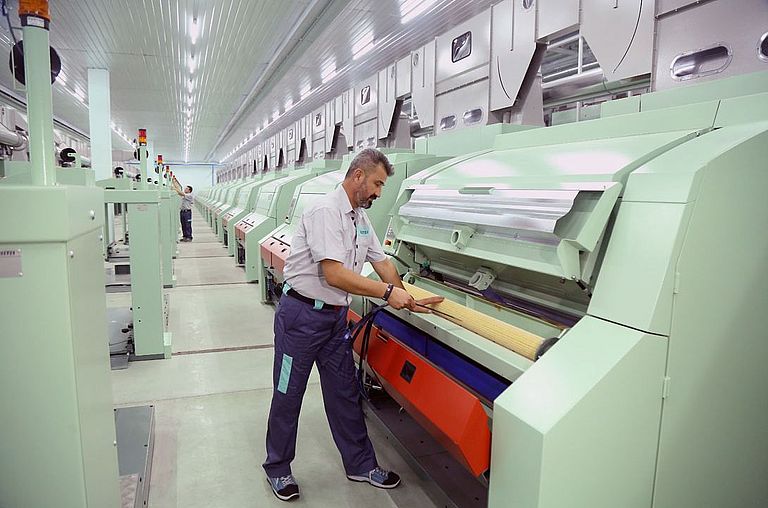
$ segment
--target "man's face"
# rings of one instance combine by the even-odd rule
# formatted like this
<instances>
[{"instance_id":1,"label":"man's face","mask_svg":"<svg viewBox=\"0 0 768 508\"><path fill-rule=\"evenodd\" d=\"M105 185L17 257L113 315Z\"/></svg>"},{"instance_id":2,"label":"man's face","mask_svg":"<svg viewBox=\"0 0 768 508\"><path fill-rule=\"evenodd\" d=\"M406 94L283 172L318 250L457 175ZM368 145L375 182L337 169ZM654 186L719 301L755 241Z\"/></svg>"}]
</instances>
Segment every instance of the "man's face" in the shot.
<instances>
[{"instance_id":1,"label":"man's face","mask_svg":"<svg viewBox=\"0 0 768 508\"><path fill-rule=\"evenodd\" d=\"M354 207L360 207L366 209L370 208L375 200L380 197L385 183L387 179L387 172L383 165L378 165L375 170L366 175L365 171L358 169L355 174L354 181L356 185L354 195L355 203L353 203Z\"/></svg>"},{"instance_id":2,"label":"man's face","mask_svg":"<svg viewBox=\"0 0 768 508\"><path fill-rule=\"evenodd\" d=\"M189 187L185 187L185 193L187 193L187 194L192 192L191 188Z\"/></svg>"}]
</instances>

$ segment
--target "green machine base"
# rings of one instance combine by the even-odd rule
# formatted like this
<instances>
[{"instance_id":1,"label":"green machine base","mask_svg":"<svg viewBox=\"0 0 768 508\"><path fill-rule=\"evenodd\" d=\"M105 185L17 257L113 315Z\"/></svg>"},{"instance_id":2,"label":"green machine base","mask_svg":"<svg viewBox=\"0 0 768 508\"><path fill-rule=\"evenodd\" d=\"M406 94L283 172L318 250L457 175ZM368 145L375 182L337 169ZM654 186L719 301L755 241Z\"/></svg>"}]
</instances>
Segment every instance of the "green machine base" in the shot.
<instances>
[{"instance_id":1,"label":"green machine base","mask_svg":"<svg viewBox=\"0 0 768 508\"><path fill-rule=\"evenodd\" d=\"M4 409L0 418L3 435L0 445L0 498L4 507L120 507L108 348L104 339L106 318L102 248L103 193L101 189L76 186L38 187L4 185L0 186L0 214L4 219L0 232L0 371L0 401Z\"/></svg>"}]
</instances>

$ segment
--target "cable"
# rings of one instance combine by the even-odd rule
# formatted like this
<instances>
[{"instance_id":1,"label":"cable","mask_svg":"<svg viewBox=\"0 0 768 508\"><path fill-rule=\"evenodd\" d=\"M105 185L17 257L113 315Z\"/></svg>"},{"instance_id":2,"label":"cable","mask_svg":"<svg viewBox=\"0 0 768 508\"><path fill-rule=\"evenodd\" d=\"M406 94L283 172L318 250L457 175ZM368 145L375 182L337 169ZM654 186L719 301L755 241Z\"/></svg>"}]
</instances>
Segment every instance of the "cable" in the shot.
<instances>
[{"instance_id":1,"label":"cable","mask_svg":"<svg viewBox=\"0 0 768 508\"><path fill-rule=\"evenodd\" d=\"M2 0L2 6L1 4L2 14L6 20L11 37L14 42L14 46L18 44L18 41L14 33L14 29L20 29L17 27L12 27L7 4L7 0Z\"/></svg>"},{"instance_id":2,"label":"cable","mask_svg":"<svg viewBox=\"0 0 768 508\"><path fill-rule=\"evenodd\" d=\"M365 360L367 355L370 338L373 328L375 316L384 308L389 304L383 304L385 305L375 306L352 327L348 332L350 339L353 343L355 339L363 330L363 334L358 363L358 382L360 391L362 395L366 400L370 400L366 388L366 382L367 374L364 367Z\"/></svg>"}]
</instances>

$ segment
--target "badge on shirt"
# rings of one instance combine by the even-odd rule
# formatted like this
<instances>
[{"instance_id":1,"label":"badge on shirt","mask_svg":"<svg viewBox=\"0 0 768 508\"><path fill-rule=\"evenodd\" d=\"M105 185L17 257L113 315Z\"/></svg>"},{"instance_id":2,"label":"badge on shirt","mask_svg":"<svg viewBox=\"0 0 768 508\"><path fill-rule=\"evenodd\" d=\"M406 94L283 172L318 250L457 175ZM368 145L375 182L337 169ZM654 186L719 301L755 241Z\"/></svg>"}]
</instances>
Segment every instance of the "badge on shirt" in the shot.
<instances>
[{"instance_id":1,"label":"badge on shirt","mask_svg":"<svg viewBox=\"0 0 768 508\"><path fill-rule=\"evenodd\" d=\"M361 225L357 225L357 233L358 237L368 237L370 234L370 227L366 224L359 224Z\"/></svg>"}]
</instances>

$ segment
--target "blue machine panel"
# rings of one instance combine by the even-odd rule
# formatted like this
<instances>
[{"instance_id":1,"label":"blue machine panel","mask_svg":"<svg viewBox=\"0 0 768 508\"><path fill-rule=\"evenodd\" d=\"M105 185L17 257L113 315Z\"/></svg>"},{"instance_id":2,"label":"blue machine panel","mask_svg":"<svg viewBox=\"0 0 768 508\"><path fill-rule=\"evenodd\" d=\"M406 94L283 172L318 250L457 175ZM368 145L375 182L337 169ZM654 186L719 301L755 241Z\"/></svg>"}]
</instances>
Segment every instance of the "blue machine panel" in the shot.
<instances>
[{"instance_id":1,"label":"blue machine panel","mask_svg":"<svg viewBox=\"0 0 768 508\"><path fill-rule=\"evenodd\" d=\"M486 369L477 363L429 336L429 335L386 312L379 312L376 316L374 321L375 325L458 381L489 401L493 401L499 395L510 385L510 381Z\"/></svg>"}]
</instances>

